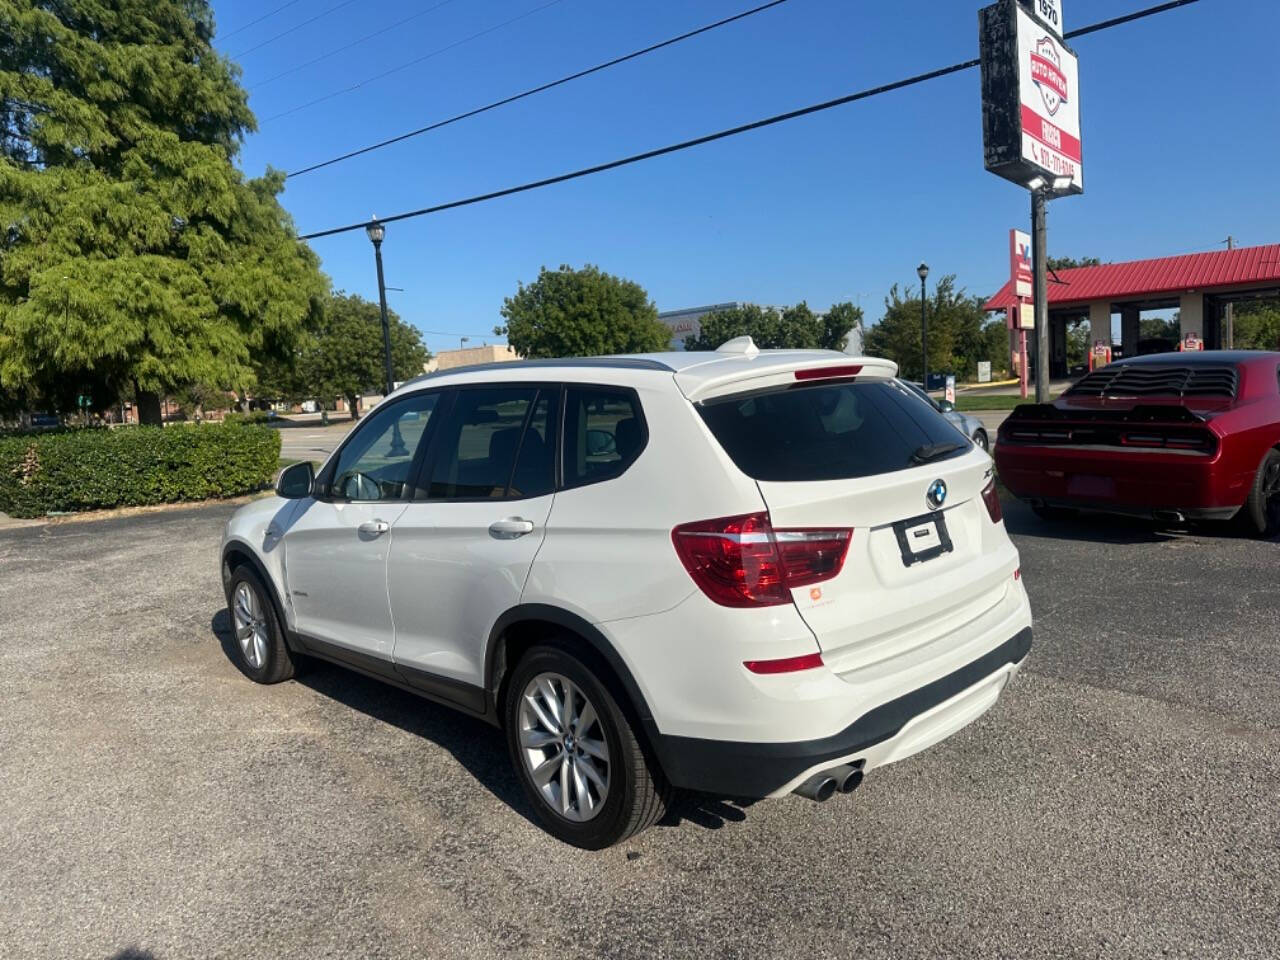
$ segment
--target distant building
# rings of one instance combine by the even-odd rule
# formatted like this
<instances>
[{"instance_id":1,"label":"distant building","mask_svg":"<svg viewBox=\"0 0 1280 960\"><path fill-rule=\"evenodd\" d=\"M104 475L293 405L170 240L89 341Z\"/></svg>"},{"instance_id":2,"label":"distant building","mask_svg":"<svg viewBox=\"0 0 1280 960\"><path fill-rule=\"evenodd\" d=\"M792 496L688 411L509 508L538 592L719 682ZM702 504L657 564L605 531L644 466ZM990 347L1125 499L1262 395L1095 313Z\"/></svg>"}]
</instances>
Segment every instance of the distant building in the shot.
<instances>
[{"instance_id":1,"label":"distant building","mask_svg":"<svg viewBox=\"0 0 1280 960\"><path fill-rule=\"evenodd\" d=\"M424 366L424 372L429 373L461 367L488 363L513 361L519 359L519 355L506 344L496 344L442 351L433 356Z\"/></svg>"},{"instance_id":2,"label":"distant building","mask_svg":"<svg viewBox=\"0 0 1280 960\"><path fill-rule=\"evenodd\" d=\"M700 335L700 318L711 312L738 308L741 304L737 301L658 313L658 319L672 330L671 350L684 350L684 341L687 337Z\"/></svg>"}]
</instances>

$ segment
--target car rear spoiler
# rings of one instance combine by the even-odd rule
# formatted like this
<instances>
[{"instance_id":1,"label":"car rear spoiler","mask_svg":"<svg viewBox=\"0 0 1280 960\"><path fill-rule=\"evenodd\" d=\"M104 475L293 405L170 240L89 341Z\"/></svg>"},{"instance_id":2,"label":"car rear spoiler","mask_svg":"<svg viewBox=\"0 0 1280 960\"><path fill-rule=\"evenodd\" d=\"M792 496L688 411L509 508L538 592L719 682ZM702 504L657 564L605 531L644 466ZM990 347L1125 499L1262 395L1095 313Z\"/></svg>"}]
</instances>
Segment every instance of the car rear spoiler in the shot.
<instances>
[{"instance_id":1,"label":"car rear spoiler","mask_svg":"<svg viewBox=\"0 0 1280 960\"><path fill-rule=\"evenodd\" d=\"M725 395L824 381L856 379L888 380L897 376L897 364L882 358L844 356L834 352L828 357L814 357L812 353L801 357L781 351L774 353L763 351L739 360L713 361L676 374L675 379L681 390L690 401L699 402Z\"/></svg>"}]
</instances>

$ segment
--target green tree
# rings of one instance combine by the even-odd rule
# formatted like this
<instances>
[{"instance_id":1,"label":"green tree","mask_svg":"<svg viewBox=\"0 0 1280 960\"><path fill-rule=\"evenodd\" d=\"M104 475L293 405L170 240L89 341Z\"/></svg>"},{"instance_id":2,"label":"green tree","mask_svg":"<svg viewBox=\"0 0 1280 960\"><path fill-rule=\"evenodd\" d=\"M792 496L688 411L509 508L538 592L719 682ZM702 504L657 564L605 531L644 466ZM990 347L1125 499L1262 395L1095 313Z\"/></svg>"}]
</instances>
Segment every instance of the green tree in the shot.
<instances>
[{"instance_id":1,"label":"green tree","mask_svg":"<svg viewBox=\"0 0 1280 960\"><path fill-rule=\"evenodd\" d=\"M1238 304L1234 306L1234 346L1241 349L1280 350L1280 299L1271 299Z\"/></svg>"},{"instance_id":2,"label":"green tree","mask_svg":"<svg viewBox=\"0 0 1280 960\"><path fill-rule=\"evenodd\" d=\"M990 360L996 370L1007 366L1007 344L993 355L993 347L998 343L989 331L990 324L1000 322L988 320L980 298L971 296L956 286L954 275L946 275L936 285L932 295L926 302L929 350L929 367L932 372L952 372L962 379L975 378L978 361ZM902 377L921 381L921 300L906 294L895 283L885 301L885 315L866 334L866 354L889 358L898 363Z\"/></svg>"},{"instance_id":3,"label":"green tree","mask_svg":"<svg viewBox=\"0 0 1280 960\"><path fill-rule=\"evenodd\" d=\"M1055 271L1085 267L1099 266L1103 263L1099 258L1093 257L1076 258L1068 257L1046 257L1047 270Z\"/></svg>"},{"instance_id":4,"label":"green tree","mask_svg":"<svg viewBox=\"0 0 1280 960\"><path fill-rule=\"evenodd\" d=\"M249 180L233 165L243 136L256 127L236 67L212 48L213 20L207 0L0 0L0 225L0 379L4 387L58 400L56 385L89 381L102 387L104 404L128 389L136 395L143 422L159 423L161 394L198 382L243 393L253 384L252 357L288 353L316 312L328 286L314 254L299 239L278 201L284 175L274 171Z\"/></svg>"},{"instance_id":5,"label":"green tree","mask_svg":"<svg viewBox=\"0 0 1280 960\"><path fill-rule=\"evenodd\" d=\"M358 296L339 292L327 300L319 327L312 338L304 345L291 372L286 369L276 374L287 387L280 391L291 399L305 396L326 399L338 396L345 397L354 419L359 417L358 398L365 393L382 391L385 385L384 350L379 306ZM423 344L418 330L402 321L393 311L389 311L393 377L397 382L420 375L431 354Z\"/></svg>"},{"instance_id":6,"label":"green tree","mask_svg":"<svg viewBox=\"0 0 1280 960\"><path fill-rule=\"evenodd\" d=\"M1002 379L1012 370L1011 359L1011 343L1010 334L1005 318L987 319L982 328L984 344L983 355L980 359L991 362L993 379Z\"/></svg>"},{"instance_id":7,"label":"green tree","mask_svg":"<svg viewBox=\"0 0 1280 960\"><path fill-rule=\"evenodd\" d=\"M657 319L657 309L639 284L602 272L598 267L588 264L578 271L564 264L555 272L543 267L536 281L528 285L520 283L516 295L506 298L500 311L506 324L495 328L495 335L506 337L511 347L522 357L545 358L652 352L666 350L671 338L671 330Z\"/></svg>"},{"instance_id":8,"label":"green tree","mask_svg":"<svg viewBox=\"0 0 1280 960\"><path fill-rule=\"evenodd\" d=\"M1087 320L1078 320L1069 323L1066 332L1066 352L1068 368L1088 363L1088 356L1091 349L1090 337L1091 327Z\"/></svg>"},{"instance_id":9,"label":"green tree","mask_svg":"<svg viewBox=\"0 0 1280 960\"><path fill-rule=\"evenodd\" d=\"M843 349L846 334L852 327L861 325L861 310L850 303L836 304L826 315L815 314L804 301L782 309L748 304L706 314L699 320L700 334L685 339L684 344L686 350L714 350L730 339L749 335L760 349Z\"/></svg>"},{"instance_id":10,"label":"green tree","mask_svg":"<svg viewBox=\"0 0 1280 960\"><path fill-rule=\"evenodd\" d=\"M818 346L825 349L844 350L846 337L853 328L864 332L863 312L860 307L856 306L850 301L834 304L822 318L823 332Z\"/></svg>"},{"instance_id":11,"label":"green tree","mask_svg":"<svg viewBox=\"0 0 1280 960\"><path fill-rule=\"evenodd\" d=\"M1145 317L1139 319L1139 339L1164 339L1176 342L1180 339L1180 321L1177 311L1170 320L1157 317Z\"/></svg>"}]
</instances>

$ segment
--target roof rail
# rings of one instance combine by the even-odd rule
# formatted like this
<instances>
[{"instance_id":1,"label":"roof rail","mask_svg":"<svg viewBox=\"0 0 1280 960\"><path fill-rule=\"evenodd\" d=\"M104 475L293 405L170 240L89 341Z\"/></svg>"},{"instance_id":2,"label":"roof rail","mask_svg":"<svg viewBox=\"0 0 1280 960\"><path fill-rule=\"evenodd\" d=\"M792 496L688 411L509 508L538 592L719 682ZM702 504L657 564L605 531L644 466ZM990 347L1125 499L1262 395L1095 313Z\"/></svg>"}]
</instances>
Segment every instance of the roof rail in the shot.
<instances>
[{"instance_id":1,"label":"roof rail","mask_svg":"<svg viewBox=\"0 0 1280 960\"><path fill-rule=\"evenodd\" d=\"M455 367L425 373L405 382L400 386L415 384L438 377L464 373L519 369L534 369L554 367L632 369L674 372L674 368L663 362L647 357L601 356L591 357L525 359L510 361L499 361Z\"/></svg>"}]
</instances>

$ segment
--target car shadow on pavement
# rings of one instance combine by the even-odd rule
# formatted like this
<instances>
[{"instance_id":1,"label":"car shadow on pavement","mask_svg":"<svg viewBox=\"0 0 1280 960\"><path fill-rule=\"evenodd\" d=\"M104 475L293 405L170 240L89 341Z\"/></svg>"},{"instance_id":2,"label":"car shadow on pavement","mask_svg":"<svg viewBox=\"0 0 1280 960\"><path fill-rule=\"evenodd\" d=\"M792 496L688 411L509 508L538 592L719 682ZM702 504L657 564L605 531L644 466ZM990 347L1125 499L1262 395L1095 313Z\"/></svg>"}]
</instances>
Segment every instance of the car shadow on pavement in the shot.
<instances>
[{"instance_id":1,"label":"car shadow on pavement","mask_svg":"<svg viewBox=\"0 0 1280 960\"><path fill-rule=\"evenodd\" d=\"M1085 511L1060 518L1039 518L1026 505L1016 501L1001 500L1006 528L1011 535L1055 540L1078 541L1118 545L1130 545L1164 543L1190 537L1219 540L1253 540L1257 542L1280 542L1280 536L1262 540L1245 529L1245 525L1235 520L1218 521L1206 520L1174 524L1133 517Z\"/></svg>"},{"instance_id":2,"label":"car shadow on pavement","mask_svg":"<svg viewBox=\"0 0 1280 960\"><path fill-rule=\"evenodd\" d=\"M484 788L540 829L542 829L512 769L503 733L488 723L361 674L321 660L305 658L295 680L314 691L377 720L434 743L448 751ZM686 821L711 831L746 820L746 810L754 801L732 801L692 794L681 794L659 826L677 826ZM223 607L212 616L210 626L228 660L244 674L228 611Z\"/></svg>"},{"instance_id":3,"label":"car shadow on pavement","mask_svg":"<svg viewBox=\"0 0 1280 960\"><path fill-rule=\"evenodd\" d=\"M1059 518L1040 519L1027 505L1015 500L1002 499L1002 509L1007 530L1011 535L1059 540L1084 541L1121 545L1166 542L1188 536L1229 540L1250 538L1242 524L1232 521L1195 521L1179 524L1164 523L1149 519L1085 511Z\"/></svg>"},{"instance_id":4,"label":"car shadow on pavement","mask_svg":"<svg viewBox=\"0 0 1280 960\"><path fill-rule=\"evenodd\" d=\"M368 716L435 743L445 749L480 783L500 800L532 822L537 822L512 772L501 732L485 722L369 677L317 659L305 658L295 680L314 691ZM227 658L243 673L240 656L234 637L228 612L224 607L212 616L211 629L218 639Z\"/></svg>"}]
</instances>

